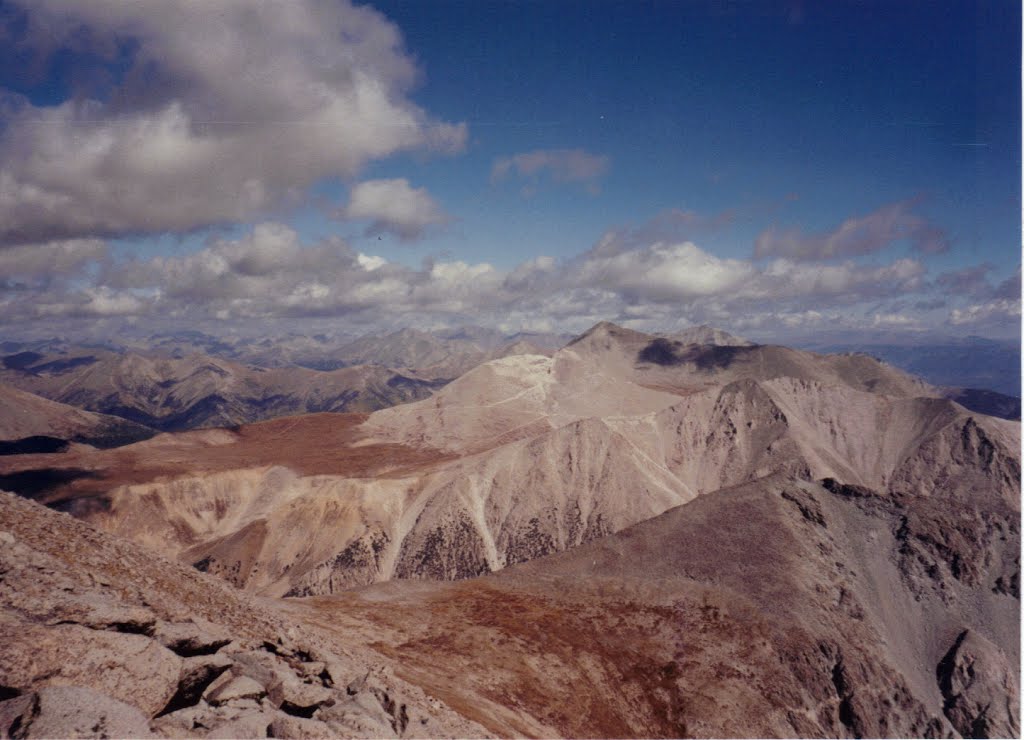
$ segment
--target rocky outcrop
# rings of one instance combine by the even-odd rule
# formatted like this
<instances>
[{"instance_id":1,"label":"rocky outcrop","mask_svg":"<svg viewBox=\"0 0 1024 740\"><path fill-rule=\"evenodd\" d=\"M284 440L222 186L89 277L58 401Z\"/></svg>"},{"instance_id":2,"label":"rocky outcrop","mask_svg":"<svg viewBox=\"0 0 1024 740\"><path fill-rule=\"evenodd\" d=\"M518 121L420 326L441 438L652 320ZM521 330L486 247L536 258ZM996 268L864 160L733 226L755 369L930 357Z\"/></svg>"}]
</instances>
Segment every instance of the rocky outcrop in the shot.
<instances>
[{"instance_id":1,"label":"rocky outcrop","mask_svg":"<svg viewBox=\"0 0 1024 740\"><path fill-rule=\"evenodd\" d=\"M41 688L0 703L0 734L13 739L78 737L83 738L153 738L146 715L133 705L119 701L106 694L85 687L53 685Z\"/></svg>"},{"instance_id":2,"label":"rocky outcrop","mask_svg":"<svg viewBox=\"0 0 1024 740\"><path fill-rule=\"evenodd\" d=\"M19 634L19 640L7 640L0 648L0 683L19 692L27 692L51 685L87 686L136 707L150 718L163 708L175 693L181 666L181 659L149 637L67 624L26 624L16 620L4 619L4 634Z\"/></svg>"},{"instance_id":3,"label":"rocky outcrop","mask_svg":"<svg viewBox=\"0 0 1024 740\"><path fill-rule=\"evenodd\" d=\"M963 630L938 666L936 671L940 689L945 700L944 711L952 724L965 737L985 738L1000 737L1017 737L1020 733L1019 716L1020 700L1017 679L1019 668L1012 667L1003 651L983 636L971 630Z\"/></svg>"},{"instance_id":4,"label":"rocky outcrop","mask_svg":"<svg viewBox=\"0 0 1024 740\"><path fill-rule=\"evenodd\" d=\"M359 642L348 641L280 614L271 602L255 603L217 579L96 531L80 521L0 491L0 683L0 736L11 737L195 737L340 736L385 731L388 736L481 736L481 729L393 674L388 666Z\"/></svg>"}]
</instances>

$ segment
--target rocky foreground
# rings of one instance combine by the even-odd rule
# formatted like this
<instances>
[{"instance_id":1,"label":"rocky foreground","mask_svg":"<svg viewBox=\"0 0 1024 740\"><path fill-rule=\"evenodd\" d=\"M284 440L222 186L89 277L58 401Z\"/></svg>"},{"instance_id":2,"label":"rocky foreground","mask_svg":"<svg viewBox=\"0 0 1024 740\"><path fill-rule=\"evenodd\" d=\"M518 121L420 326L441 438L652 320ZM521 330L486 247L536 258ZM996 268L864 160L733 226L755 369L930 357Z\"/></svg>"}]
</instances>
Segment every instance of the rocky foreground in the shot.
<instances>
[{"instance_id":1,"label":"rocky foreground","mask_svg":"<svg viewBox=\"0 0 1024 740\"><path fill-rule=\"evenodd\" d=\"M485 731L421 689L395 676L392 667L354 640L343 641L314 627L285 617L272 602L253 599L218 580L97 531L83 523L10 494L0 493L0 676L0 735L7 737L367 737L482 736Z\"/></svg>"},{"instance_id":2,"label":"rocky foreground","mask_svg":"<svg viewBox=\"0 0 1024 740\"><path fill-rule=\"evenodd\" d=\"M707 495L614 535L481 578L452 582L394 581L327 597L266 601L29 501L0 494L0 595L6 639L0 649L0 732L9 737L96 736L243 737L446 737L451 736L694 737L1013 737L1019 735L1019 513L998 496L980 494L955 500L774 476Z\"/></svg>"}]
</instances>

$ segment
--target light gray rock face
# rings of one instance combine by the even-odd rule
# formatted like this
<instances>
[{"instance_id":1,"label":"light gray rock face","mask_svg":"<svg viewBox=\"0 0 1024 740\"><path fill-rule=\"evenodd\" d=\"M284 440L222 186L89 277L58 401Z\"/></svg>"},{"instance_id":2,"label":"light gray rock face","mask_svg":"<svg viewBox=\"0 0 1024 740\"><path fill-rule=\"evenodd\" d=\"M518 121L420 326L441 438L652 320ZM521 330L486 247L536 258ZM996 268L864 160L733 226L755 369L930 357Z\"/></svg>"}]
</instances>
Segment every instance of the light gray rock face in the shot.
<instances>
[{"instance_id":1,"label":"light gray rock face","mask_svg":"<svg viewBox=\"0 0 1024 740\"><path fill-rule=\"evenodd\" d=\"M945 713L955 728L965 737L989 738L994 737L1019 737L1020 729L1015 707L1019 706L1019 691L1016 678L1017 672L1012 669L1004 653L986 638L970 630L965 630L958 637L936 670L940 688L945 699Z\"/></svg>"},{"instance_id":2,"label":"light gray rock face","mask_svg":"<svg viewBox=\"0 0 1024 740\"><path fill-rule=\"evenodd\" d=\"M320 710L314 715L314 719L324 722L331 730L332 735L356 738L395 738L400 736L393 726L393 718L385 709L374 695L368 692L361 692L334 705Z\"/></svg>"},{"instance_id":3,"label":"light gray rock face","mask_svg":"<svg viewBox=\"0 0 1024 740\"><path fill-rule=\"evenodd\" d=\"M273 717L266 712L258 709L246 708L241 710L232 718L213 725L205 735L211 738L264 738L269 737Z\"/></svg>"},{"instance_id":4,"label":"light gray rock face","mask_svg":"<svg viewBox=\"0 0 1024 740\"><path fill-rule=\"evenodd\" d=\"M335 735L330 726L321 721L297 717L282 713L278 713L274 718L270 728L271 736L291 740L302 740L331 737Z\"/></svg>"},{"instance_id":5,"label":"light gray rock face","mask_svg":"<svg viewBox=\"0 0 1024 740\"><path fill-rule=\"evenodd\" d=\"M0 703L0 736L18 738L154 738L150 730L147 717L135 707L88 688L73 686L46 686L37 691Z\"/></svg>"},{"instance_id":6,"label":"light gray rock face","mask_svg":"<svg viewBox=\"0 0 1024 740\"><path fill-rule=\"evenodd\" d=\"M255 680L247 676L237 676L231 678L223 683L211 687L204 697L211 705L218 706L237 700L248 699L258 700L265 696L267 692L264 686Z\"/></svg>"},{"instance_id":7,"label":"light gray rock face","mask_svg":"<svg viewBox=\"0 0 1024 740\"><path fill-rule=\"evenodd\" d=\"M3 619L0 623L5 634L17 634L19 639L0 641L0 684L24 691L33 690L52 685L86 686L136 707L148 717L152 717L165 707L177 689L182 659L146 636L89 629L78 625L45 626L21 623Z\"/></svg>"}]
</instances>

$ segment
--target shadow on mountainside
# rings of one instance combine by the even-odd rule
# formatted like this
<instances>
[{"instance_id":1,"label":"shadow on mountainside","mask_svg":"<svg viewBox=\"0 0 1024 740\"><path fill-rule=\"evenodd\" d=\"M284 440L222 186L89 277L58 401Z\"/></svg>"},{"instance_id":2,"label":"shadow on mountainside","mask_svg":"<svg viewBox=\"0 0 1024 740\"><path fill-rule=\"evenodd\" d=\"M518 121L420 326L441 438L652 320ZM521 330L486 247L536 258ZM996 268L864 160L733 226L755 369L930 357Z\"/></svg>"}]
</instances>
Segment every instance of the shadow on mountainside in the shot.
<instances>
[{"instance_id":1,"label":"shadow on mountainside","mask_svg":"<svg viewBox=\"0 0 1024 740\"><path fill-rule=\"evenodd\" d=\"M680 342L661 337L654 339L637 354L637 362L650 363L668 367L692 363L700 370L707 372L728 367L740 356L749 352L752 347L705 345L684 345Z\"/></svg>"},{"instance_id":2,"label":"shadow on mountainside","mask_svg":"<svg viewBox=\"0 0 1024 740\"><path fill-rule=\"evenodd\" d=\"M44 468L0 475L0 490L5 490L26 498L35 499L41 498L45 494L55 489L81 479L95 479L100 477L95 472L77 468Z\"/></svg>"}]
</instances>

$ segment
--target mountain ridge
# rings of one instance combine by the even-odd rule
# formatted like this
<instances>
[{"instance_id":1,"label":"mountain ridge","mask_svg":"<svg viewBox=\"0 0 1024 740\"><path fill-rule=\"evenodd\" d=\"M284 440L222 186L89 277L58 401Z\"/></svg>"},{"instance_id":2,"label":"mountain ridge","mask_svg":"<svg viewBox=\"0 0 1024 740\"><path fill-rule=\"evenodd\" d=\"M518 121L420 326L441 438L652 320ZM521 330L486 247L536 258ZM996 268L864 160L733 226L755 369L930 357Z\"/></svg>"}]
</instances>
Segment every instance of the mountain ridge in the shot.
<instances>
[{"instance_id":1,"label":"mountain ridge","mask_svg":"<svg viewBox=\"0 0 1024 740\"><path fill-rule=\"evenodd\" d=\"M391 578L467 578L609 534L706 493L780 472L806 480L829 478L894 494L911 490L949 497L980 487L1019 507L1019 424L973 414L947 399L913 393L928 386L866 358L837 358L763 347L720 347L727 359L700 367L703 345L683 362L658 365L652 371L640 355L657 338L605 325L552 356L520 355L483 363L427 399L358 417L292 418L241 428L219 441L195 436L177 453L173 437L94 459L89 475L58 484L40 500L68 507L105 529L133 537L227 578L238 586L273 596L324 593ZM88 467L79 457L67 456L55 467L52 459L26 463L75 470ZM16 457L0 467L17 475ZM392 461L368 468L360 460ZM151 469L130 461L150 459ZM344 430L331 436L330 423Z\"/></svg>"}]
</instances>

